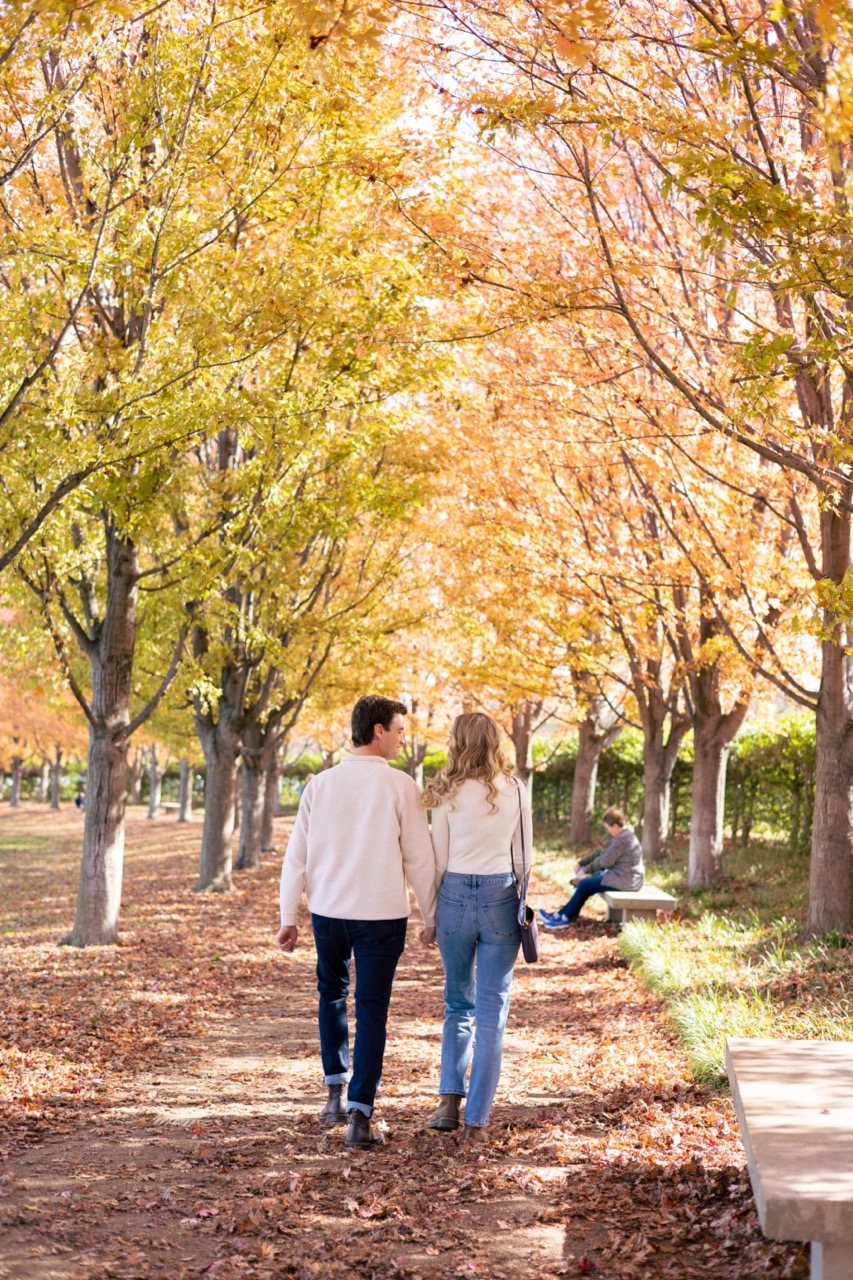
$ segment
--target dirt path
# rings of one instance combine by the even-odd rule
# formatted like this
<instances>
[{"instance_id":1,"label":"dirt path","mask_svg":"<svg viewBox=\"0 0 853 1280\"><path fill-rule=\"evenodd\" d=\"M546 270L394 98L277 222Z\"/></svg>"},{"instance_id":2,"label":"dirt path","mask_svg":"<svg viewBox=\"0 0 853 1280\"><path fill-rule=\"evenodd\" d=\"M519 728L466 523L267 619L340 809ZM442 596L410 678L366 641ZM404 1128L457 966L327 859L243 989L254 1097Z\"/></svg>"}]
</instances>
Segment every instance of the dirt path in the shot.
<instances>
[{"instance_id":1,"label":"dirt path","mask_svg":"<svg viewBox=\"0 0 853 1280\"><path fill-rule=\"evenodd\" d=\"M116 952L71 954L54 946L67 905L39 894L73 858L73 818L47 861L43 850L0 859L17 896L16 925L2 956L14 1030L5 1069L32 1100L0 1152L0 1280L184 1280L189 1277L423 1277L693 1277L806 1276L808 1267L799 1249L769 1246L759 1234L729 1104L687 1084L680 1055L661 1022L658 1002L642 990L617 955L614 937L601 922L580 927L569 937L545 937L543 964L518 968L492 1147L478 1158L460 1159L453 1138L423 1130L435 1091L442 1005L439 960L411 939L399 971L379 1111L390 1141L382 1152L347 1153L342 1129L327 1134L315 1122L322 1091L317 1052L313 950L307 941L290 961L270 949L278 859L228 897L194 899L186 893L198 833L155 827L134 814L131 823L125 942ZM116 1021L128 1015L123 1058L116 1048ZM22 963L35 975L21 986ZM30 1014L54 1008L53 1021ZM539 885L539 902L553 897Z\"/></svg>"}]
</instances>

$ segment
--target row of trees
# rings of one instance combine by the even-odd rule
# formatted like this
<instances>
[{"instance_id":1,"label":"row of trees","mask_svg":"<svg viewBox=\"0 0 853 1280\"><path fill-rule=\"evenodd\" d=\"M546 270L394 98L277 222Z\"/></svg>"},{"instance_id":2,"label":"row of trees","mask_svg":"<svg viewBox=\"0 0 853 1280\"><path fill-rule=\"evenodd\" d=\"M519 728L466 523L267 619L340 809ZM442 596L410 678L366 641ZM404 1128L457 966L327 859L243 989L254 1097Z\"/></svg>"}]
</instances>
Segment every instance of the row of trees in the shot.
<instances>
[{"instance_id":1,"label":"row of trees","mask_svg":"<svg viewBox=\"0 0 853 1280\"><path fill-rule=\"evenodd\" d=\"M689 879L696 885L719 876L725 763L760 679L817 716L816 775L808 931L847 928L853 919L853 838L849 618L851 478L850 264L850 14L840 6L645 2L542 6L522 0L487 9L447 0L440 10L440 85L478 132L479 179L440 223L411 205L411 218L459 264L459 285L478 294L500 334L485 344L492 361L469 366L481 389L477 413L490 420L471 488L489 499L501 564L537 586L523 602L577 656L576 635L583 636L581 672L594 680L595 695L622 715L614 690L625 689L645 742L645 828L665 830L666 797L679 738L691 725L696 745Z\"/></svg>"},{"instance_id":2,"label":"row of trees","mask_svg":"<svg viewBox=\"0 0 853 1280\"><path fill-rule=\"evenodd\" d=\"M71 696L86 725L88 803L74 945L111 942L117 934L130 759L142 731L184 757L197 737L207 772L198 890L230 887L238 778L242 793L239 864L254 865L286 743L311 733L331 755L342 739L343 710L367 684L400 691L413 705L407 763L416 775L454 705L485 707L502 719L524 773L536 732L562 719L579 727L570 838L588 840L599 753L627 723L643 734L643 838L650 860L663 851L677 751L690 729L694 739L689 880L698 886L721 876L724 781L732 743L754 700L773 690L817 715L810 932L853 924L853 722L846 637L853 501L850 449L848 131L849 20L828 6L767 10L760 0L564 4L503 0L496 6L267 6L173 0L139 11L105 1L1 14L1 309L7 340L0 368L0 542L7 661L40 705Z\"/></svg>"}]
</instances>

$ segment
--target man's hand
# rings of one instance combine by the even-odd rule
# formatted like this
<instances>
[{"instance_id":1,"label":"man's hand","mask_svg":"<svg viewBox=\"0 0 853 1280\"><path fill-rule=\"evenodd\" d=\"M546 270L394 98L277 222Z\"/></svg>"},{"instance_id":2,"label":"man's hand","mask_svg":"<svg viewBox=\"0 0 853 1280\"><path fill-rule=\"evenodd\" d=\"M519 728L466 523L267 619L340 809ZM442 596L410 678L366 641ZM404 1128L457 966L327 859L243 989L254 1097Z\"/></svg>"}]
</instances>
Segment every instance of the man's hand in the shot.
<instances>
[{"instance_id":1,"label":"man's hand","mask_svg":"<svg viewBox=\"0 0 853 1280\"><path fill-rule=\"evenodd\" d=\"M297 943L298 931L296 926L282 926L276 936L276 945L284 952L289 954L295 951Z\"/></svg>"},{"instance_id":2,"label":"man's hand","mask_svg":"<svg viewBox=\"0 0 853 1280\"><path fill-rule=\"evenodd\" d=\"M420 934L420 941L426 946L431 949L437 949L436 931L435 927L424 927Z\"/></svg>"}]
</instances>

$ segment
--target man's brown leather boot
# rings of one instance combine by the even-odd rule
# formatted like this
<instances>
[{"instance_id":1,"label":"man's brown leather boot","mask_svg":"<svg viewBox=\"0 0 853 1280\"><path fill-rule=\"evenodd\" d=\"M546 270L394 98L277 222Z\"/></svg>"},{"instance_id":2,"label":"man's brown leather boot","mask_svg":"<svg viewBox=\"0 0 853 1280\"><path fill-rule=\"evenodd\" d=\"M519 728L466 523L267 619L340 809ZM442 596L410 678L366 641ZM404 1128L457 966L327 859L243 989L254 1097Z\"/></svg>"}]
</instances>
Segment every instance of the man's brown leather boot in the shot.
<instances>
[{"instance_id":1,"label":"man's brown leather boot","mask_svg":"<svg viewBox=\"0 0 853 1280\"><path fill-rule=\"evenodd\" d=\"M319 1114L319 1119L323 1125L330 1126L347 1122L348 1118L342 1099L342 1092L343 1086L338 1084L328 1086L328 1100Z\"/></svg>"},{"instance_id":2,"label":"man's brown leather boot","mask_svg":"<svg viewBox=\"0 0 853 1280\"><path fill-rule=\"evenodd\" d=\"M385 1138L380 1134L374 1134L371 1130L371 1122L369 1117L359 1110L353 1110L349 1117L349 1126L346 1138L346 1147L352 1149L368 1149L385 1144Z\"/></svg>"}]
</instances>

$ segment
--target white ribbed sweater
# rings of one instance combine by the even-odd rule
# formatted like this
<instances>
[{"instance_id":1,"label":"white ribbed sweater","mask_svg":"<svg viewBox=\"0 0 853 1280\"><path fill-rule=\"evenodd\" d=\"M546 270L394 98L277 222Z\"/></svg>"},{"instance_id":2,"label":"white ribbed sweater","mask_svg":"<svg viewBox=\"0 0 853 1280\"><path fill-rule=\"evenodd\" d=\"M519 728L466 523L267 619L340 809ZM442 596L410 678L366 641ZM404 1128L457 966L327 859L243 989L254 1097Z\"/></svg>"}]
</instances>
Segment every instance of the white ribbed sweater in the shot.
<instances>
[{"instance_id":1,"label":"white ribbed sweater","mask_svg":"<svg viewBox=\"0 0 853 1280\"><path fill-rule=\"evenodd\" d=\"M425 925L433 925L435 897L434 858L420 791L413 779L377 756L354 756L315 776L304 790L283 863L280 887L281 924L294 926L303 889L311 912L336 919L377 920L407 918L411 912L407 883L413 887Z\"/></svg>"},{"instance_id":2,"label":"white ribbed sweater","mask_svg":"<svg viewBox=\"0 0 853 1280\"><path fill-rule=\"evenodd\" d=\"M494 875L512 871L511 848L519 880L522 875L521 823L519 817L519 795L524 835L524 869L529 871L532 860L532 818L529 794L524 786L499 777L494 781L498 791L495 801L497 813L491 811L486 784L472 778L464 782L449 802L433 809L431 831L435 858L437 887L446 872L474 875Z\"/></svg>"}]
</instances>

